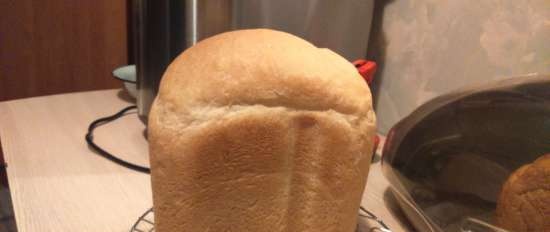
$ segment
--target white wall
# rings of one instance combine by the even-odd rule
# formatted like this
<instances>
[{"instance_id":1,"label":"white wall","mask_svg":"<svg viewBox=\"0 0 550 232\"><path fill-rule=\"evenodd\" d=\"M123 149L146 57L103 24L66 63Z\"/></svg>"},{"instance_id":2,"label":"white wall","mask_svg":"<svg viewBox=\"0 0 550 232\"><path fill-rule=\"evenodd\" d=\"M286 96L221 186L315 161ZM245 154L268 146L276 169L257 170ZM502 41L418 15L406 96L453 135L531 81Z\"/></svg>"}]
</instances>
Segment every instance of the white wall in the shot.
<instances>
[{"instance_id":1,"label":"white wall","mask_svg":"<svg viewBox=\"0 0 550 232\"><path fill-rule=\"evenodd\" d=\"M379 130L384 133L401 118L405 116L421 104L437 95L448 92L461 86L530 73L550 73L550 1L546 0L531 1L487 0L397 0L393 1L376 1L376 4L385 4L383 10L379 8L377 13L383 12L383 19L373 23L374 31L379 30L373 36L369 45L369 56L375 57L381 66L376 85L376 111L378 116Z\"/></svg>"}]
</instances>

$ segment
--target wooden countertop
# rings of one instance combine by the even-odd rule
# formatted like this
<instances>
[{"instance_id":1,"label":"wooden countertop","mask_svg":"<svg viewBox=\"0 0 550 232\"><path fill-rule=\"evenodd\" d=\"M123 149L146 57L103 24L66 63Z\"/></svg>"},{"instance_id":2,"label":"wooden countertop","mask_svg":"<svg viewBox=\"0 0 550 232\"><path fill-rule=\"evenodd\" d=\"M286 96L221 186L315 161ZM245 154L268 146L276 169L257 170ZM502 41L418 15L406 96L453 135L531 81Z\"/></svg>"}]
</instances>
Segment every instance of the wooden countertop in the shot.
<instances>
[{"instance_id":1,"label":"wooden countertop","mask_svg":"<svg viewBox=\"0 0 550 232\"><path fill-rule=\"evenodd\" d=\"M116 113L124 107L132 104L121 90L105 90L101 91L83 92L0 102L0 137L7 166L7 171L14 211L19 232L77 231L82 232L89 231L93 232L128 231L139 216L152 206L150 179L148 175L136 172L117 165L97 155L87 148L84 138L89 123L98 118ZM94 136L96 143L125 159L148 167L147 144L143 136L144 126L134 113L96 129ZM387 188L388 184L380 172L380 165L378 161L372 165L362 204L385 221L393 231L405 231L409 228L405 223ZM362 217L360 231L369 231L368 224L377 224Z\"/></svg>"}]
</instances>

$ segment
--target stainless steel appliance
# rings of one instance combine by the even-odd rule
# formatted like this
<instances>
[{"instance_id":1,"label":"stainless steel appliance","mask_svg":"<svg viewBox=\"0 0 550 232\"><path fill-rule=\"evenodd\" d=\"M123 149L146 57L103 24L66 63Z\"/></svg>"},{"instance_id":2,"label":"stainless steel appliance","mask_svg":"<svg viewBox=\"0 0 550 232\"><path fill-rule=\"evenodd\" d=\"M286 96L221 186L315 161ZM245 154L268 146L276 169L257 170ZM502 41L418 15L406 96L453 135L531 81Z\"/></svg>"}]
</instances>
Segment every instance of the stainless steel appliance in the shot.
<instances>
[{"instance_id":1,"label":"stainless steel appliance","mask_svg":"<svg viewBox=\"0 0 550 232\"><path fill-rule=\"evenodd\" d=\"M438 97L424 104L397 124L390 130L383 150L382 165L384 174L391 183L392 189L406 215L419 231L504 232L493 224L494 213L500 191L503 184L513 171L545 154L550 152L550 76L534 75L511 78L500 81L494 81L482 86L466 88Z\"/></svg>"},{"instance_id":2,"label":"stainless steel appliance","mask_svg":"<svg viewBox=\"0 0 550 232\"><path fill-rule=\"evenodd\" d=\"M369 35L374 0L348 0L344 1L322 0L303 0L299 1L291 0L184 0L133 0L132 4L134 23L134 39L138 80L138 96L137 100L140 118L145 119L156 94L161 77L168 64L179 54L184 50L204 38L229 30L249 28L270 28L285 31L301 37L320 47L328 47L351 61L356 59L365 58Z\"/></svg>"}]
</instances>

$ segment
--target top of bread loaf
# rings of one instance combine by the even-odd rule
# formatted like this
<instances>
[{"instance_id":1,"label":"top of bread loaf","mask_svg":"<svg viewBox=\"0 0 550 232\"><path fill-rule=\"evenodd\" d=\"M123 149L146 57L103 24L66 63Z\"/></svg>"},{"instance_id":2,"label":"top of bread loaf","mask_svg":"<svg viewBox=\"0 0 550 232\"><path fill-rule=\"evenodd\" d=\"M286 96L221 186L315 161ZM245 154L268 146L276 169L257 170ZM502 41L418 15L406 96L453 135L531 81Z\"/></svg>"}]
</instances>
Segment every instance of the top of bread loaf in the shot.
<instances>
[{"instance_id":1,"label":"top of bread loaf","mask_svg":"<svg viewBox=\"0 0 550 232\"><path fill-rule=\"evenodd\" d=\"M209 107L261 105L272 107L284 107L292 109L320 111L333 110L339 113L364 117L372 115L371 95L368 86L351 63L329 49L319 48L300 38L287 33L265 29L253 29L228 32L211 37L186 50L169 65L162 79L156 104L162 104L163 108L177 114L185 114L198 108Z\"/></svg>"}]
</instances>

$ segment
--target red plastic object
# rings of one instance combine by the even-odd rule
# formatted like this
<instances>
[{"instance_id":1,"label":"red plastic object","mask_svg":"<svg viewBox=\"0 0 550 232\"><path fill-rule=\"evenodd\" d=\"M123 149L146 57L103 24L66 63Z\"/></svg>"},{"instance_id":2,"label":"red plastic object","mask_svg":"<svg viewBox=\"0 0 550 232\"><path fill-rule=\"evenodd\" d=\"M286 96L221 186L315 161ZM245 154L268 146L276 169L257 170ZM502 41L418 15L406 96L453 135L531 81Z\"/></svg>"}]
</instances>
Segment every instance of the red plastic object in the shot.
<instances>
[{"instance_id":1,"label":"red plastic object","mask_svg":"<svg viewBox=\"0 0 550 232\"><path fill-rule=\"evenodd\" d=\"M375 62L362 59L360 59L355 61L354 60L353 64L357 69L359 73L367 83L369 85L371 85L374 79L374 75L376 71L377 67L376 63ZM376 151L380 142L380 139L378 135L375 135L374 141L373 158Z\"/></svg>"},{"instance_id":2,"label":"red plastic object","mask_svg":"<svg viewBox=\"0 0 550 232\"><path fill-rule=\"evenodd\" d=\"M373 157L377 150L380 142L380 137L377 135L375 135L374 140L373 153Z\"/></svg>"},{"instance_id":3,"label":"red plastic object","mask_svg":"<svg viewBox=\"0 0 550 232\"><path fill-rule=\"evenodd\" d=\"M362 59L360 59L355 61L354 60L353 64L357 69L358 71L363 77L367 83L367 84L371 85L374 79L374 75L377 69L377 66L375 62Z\"/></svg>"}]
</instances>

